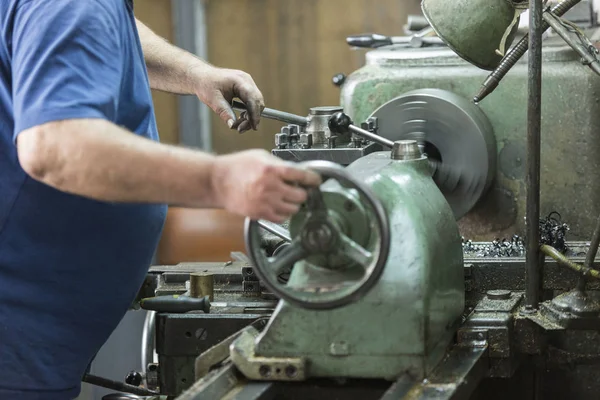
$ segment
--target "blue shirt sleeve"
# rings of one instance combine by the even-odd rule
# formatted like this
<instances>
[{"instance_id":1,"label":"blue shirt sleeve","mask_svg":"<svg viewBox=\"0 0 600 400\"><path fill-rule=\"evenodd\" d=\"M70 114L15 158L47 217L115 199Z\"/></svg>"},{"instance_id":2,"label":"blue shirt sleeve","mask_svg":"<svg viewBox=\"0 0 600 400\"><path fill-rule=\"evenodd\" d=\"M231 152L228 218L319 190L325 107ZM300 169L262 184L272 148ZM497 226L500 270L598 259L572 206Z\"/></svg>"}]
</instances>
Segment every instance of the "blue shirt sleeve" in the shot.
<instances>
[{"instance_id":1,"label":"blue shirt sleeve","mask_svg":"<svg viewBox=\"0 0 600 400\"><path fill-rule=\"evenodd\" d=\"M22 3L16 14L13 28L11 61L15 126L13 140L23 130L52 121L82 118L99 118L114 121L117 111L123 65L122 45L116 18L99 0L54 0L50 1L30 1Z\"/></svg>"}]
</instances>

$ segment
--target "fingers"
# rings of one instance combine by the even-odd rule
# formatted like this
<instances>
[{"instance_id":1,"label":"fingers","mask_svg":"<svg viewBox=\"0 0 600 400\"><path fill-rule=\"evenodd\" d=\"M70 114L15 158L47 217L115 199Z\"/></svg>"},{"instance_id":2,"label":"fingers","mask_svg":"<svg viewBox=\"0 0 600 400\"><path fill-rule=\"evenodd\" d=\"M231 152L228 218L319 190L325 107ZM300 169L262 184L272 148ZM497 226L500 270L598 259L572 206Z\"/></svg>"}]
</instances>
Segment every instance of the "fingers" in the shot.
<instances>
[{"instance_id":1,"label":"fingers","mask_svg":"<svg viewBox=\"0 0 600 400\"><path fill-rule=\"evenodd\" d=\"M306 202L308 195L307 188L318 186L321 182L321 176L313 171L300 168L295 164L282 161L263 150L249 150L240 153L217 157L215 174L223 177L215 180L218 204L223 204L228 211L246 216L255 219L264 219L277 223L282 223L298 212L302 204ZM240 123L238 128L243 129L245 123Z\"/></svg>"},{"instance_id":2,"label":"fingers","mask_svg":"<svg viewBox=\"0 0 600 400\"><path fill-rule=\"evenodd\" d=\"M299 211L300 205L301 204L296 204L281 202L281 203L274 205L275 211L277 215L289 217L295 214Z\"/></svg>"},{"instance_id":3,"label":"fingers","mask_svg":"<svg viewBox=\"0 0 600 400\"><path fill-rule=\"evenodd\" d=\"M268 214L271 221L279 223L284 222L299 211L300 207L306 200L308 196L306 189L290 184L295 183L304 186L317 186L321 181L320 176L313 172L292 167L287 165L279 168L277 174L280 181L272 180L273 184L273 192L269 199L270 207Z\"/></svg>"},{"instance_id":4,"label":"fingers","mask_svg":"<svg viewBox=\"0 0 600 400\"><path fill-rule=\"evenodd\" d=\"M282 183L280 189L281 195L283 200L290 203L300 204L304 203L307 199L307 194L306 190L299 187L292 186L288 184Z\"/></svg>"},{"instance_id":5,"label":"fingers","mask_svg":"<svg viewBox=\"0 0 600 400\"><path fill-rule=\"evenodd\" d=\"M261 94L261 99L257 100L249 101L247 104L250 124L254 130L257 130L263 111L265 107L263 98Z\"/></svg>"},{"instance_id":6,"label":"fingers","mask_svg":"<svg viewBox=\"0 0 600 400\"><path fill-rule=\"evenodd\" d=\"M237 118L235 113L232 108L230 104L223 96L220 92L218 92L212 102L208 103L209 107L218 115L221 120L227 124L230 129L236 129L241 122Z\"/></svg>"},{"instance_id":7,"label":"fingers","mask_svg":"<svg viewBox=\"0 0 600 400\"><path fill-rule=\"evenodd\" d=\"M252 129L257 130L264 107L264 98L251 76L243 71L218 68L215 68L210 76L210 84L208 87L198 91L197 96L207 105L232 129L236 129L241 133L247 130ZM232 108L231 101L236 97L242 100L246 107L247 111L243 117L237 118L235 113Z\"/></svg>"},{"instance_id":8,"label":"fingers","mask_svg":"<svg viewBox=\"0 0 600 400\"><path fill-rule=\"evenodd\" d=\"M227 102L223 96L219 95L213 106L211 104L211 107L220 118L222 120L227 124L230 129L236 129L240 133L244 133L252 128L252 124L249 120L248 113L244 111L238 119L229 102Z\"/></svg>"},{"instance_id":9,"label":"fingers","mask_svg":"<svg viewBox=\"0 0 600 400\"><path fill-rule=\"evenodd\" d=\"M248 119L252 128L256 130L260 122L261 114L265 107L265 103L264 98L260 90L259 90L251 76L243 72L239 72L239 81L235 86L236 95L243 101L247 109Z\"/></svg>"},{"instance_id":10,"label":"fingers","mask_svg":"<svg viewBox=\"0 0 600 400\"><path fill-rule=\"evenodd\" d=\"M232 126L230 126L230 129L234 129L238 131L239 133L243 133L251 129L252 129L252 127L250 121L248 120L248 116L246 111L243 111Z\"/></svg>"},{"instance_id":11,"label":"fingers","mask_svg":"<svg viewBox=\"0 0 600 400\"><path fill-rule=\"evenodd\" d=\"M301 188L282 181L277 181L277 177L271 177L270 184L262 187L263 195L264 195L260 213L257 215L257 219L264 219L276 223L282 223L286 221L299 211L300 207L306 200L308 195L306 189Z\"/></svg>"},{"instance_id":12,"label":"fingers","mask_svg":"<svg viewBox=\"0 0 600 400\"><path fill-rule=\"evenodd\" d=\"M236 127L239 133L243 133L251 129L252 129L251 123L248 119L248 115L246 111L243 111L238 120L240 122L239 123Z\"/></svg>"},{"instance_id":13,"label":"fingers","mask_svg":"<svg viewBox=\"0 0 600 400\"><path fill-rule=\"evenodd\" d=\"M298 184L302 186L310 187L314 187L319 186L322 182L321 176L313 171L305 169L300 168L296 166L292 165L286 163L286 164L279 168L280 177L285 181Z\"/></svg>"},{"instance_id":14,"label":"fingers","mask_svg":"<svg viewBox=\"0 0 600 400\"><path fill-rule=\"evenodd\" d=\"M256 220L260 219L279 224L281 224L285 222L289 219L289 215L283 215L272 211L268 211L263 215L265 216L255 218Z\"/></svg>"},{"instance_id":15,"label":"fingers","mask_svg":"<svg viewBox=\"0 0 600 400\"><path fill-rule=\"evenodd\" d=\"M263 215L258 219L266 219L272 222L278 223L282 223L288 220L290 217L298 212L302 203L303 202L295 203L290 203L285 201L279 200L272 200L272 203L266 206Z\"/></svg>"}]
</instances>

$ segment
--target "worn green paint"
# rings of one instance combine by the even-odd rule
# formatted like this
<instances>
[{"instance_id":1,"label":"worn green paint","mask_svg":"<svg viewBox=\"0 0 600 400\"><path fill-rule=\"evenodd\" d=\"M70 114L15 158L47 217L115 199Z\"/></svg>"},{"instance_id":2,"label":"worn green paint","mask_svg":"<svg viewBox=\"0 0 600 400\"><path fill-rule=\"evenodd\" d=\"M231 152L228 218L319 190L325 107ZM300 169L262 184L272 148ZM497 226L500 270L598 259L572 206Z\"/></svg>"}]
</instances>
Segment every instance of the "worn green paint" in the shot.
<instances>
[{"instance_id":1,"label":"worn green paint","mask_svg":"<svg viewBox=\"0 0 600 400\"><path fill-rule=\"evenodd\" d=\"M307 375L313 377L356 377L393 379L407 371L417 378L425 376L441 359L455 332L454 324L461 316L464 306L463 253L457 225L449 206L431 178L431 171L427 160L399 161L391 160L389 151L365 156L349 166L348 170L355 178L368 184L383 204L390 218L391 249L383 275L374 288L358 301L345 307L324 311L303 310L281 301L264 332L256 340L256 357L303 357L307 359ZM296 263L289 284L310 279L312 266L305 263ZM338 185L331 184L324 187L322 191L345 191Z\"/></svg>"},{"instance_id":2,"label":"worn green paint","mask_svg":"<svg viewBox=\"0 0 600 400\"><path fill-rule=\"evenodd\" d=\"M502 50L506 52L513 40L518 26L518 15L509 0L422 0L422 11L436 32L455 52L466 60L483 69L492 70L497 67L502 60L502 56L496 53L504 39L505 44ZM510 33L503 39L510 27Z\"/></svg>"},{"instance_id":3,"label":"worn green paint","mask_svg":"<svg viewBox=\"0 0 600 400\"><path fill-rule=\"evenodd\" d=\"M544 52L543 65L541 211L543 215L556 210L571 227L569 237L573 240L587 240L591 235L596 217L600 212L600 97L600 79L586 67L581 65L578 56L564 45L556 46L556 42L549 40ZM496 179L489 194L481 201L479 206L460 221L461 234L474 240L491 240L517 234L524 235L526 187L525 183L527 95L527 56L525 56L504 79L495 92L484 100L480 105L492 124L498 144L498 163ZM342 90L341 97L345 110L356 121L363 121L380 106L406 92L426 88L447 89L470 100L477 92L488 73L469 64L447 49L392 50L380 49L367 54L367 65L349 76ZM402 53L407 60L396 60Z\"/></svg>"}]
</instances>

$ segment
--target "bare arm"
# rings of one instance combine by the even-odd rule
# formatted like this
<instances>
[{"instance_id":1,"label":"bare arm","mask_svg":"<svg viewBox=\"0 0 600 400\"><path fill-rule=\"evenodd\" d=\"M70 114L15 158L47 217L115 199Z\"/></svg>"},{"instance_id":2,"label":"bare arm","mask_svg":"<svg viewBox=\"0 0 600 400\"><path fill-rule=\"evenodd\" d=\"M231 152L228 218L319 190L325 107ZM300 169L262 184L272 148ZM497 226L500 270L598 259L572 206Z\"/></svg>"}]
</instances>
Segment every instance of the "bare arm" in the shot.
<instances>
[{"instance_id":1,"label":"bare arm","mask_svg":"<svg viewBox=\"0 0 600 400\"><path fill-rule=\"evenodd\" d=\"M277 159L264 151L249 151L226 156L215 156L192 150L157 143L124 130L109 122L99 119L82 119L47 123L21 132L17 140L18 156L23 169L33 178L61 191L107 202L160 203L189 207L224 208L241 215L281 222L295 212L307 196L304 190L294 187L289 183L294 182L310 186L320 183L320 178L315 174L295 168Z\"/></svg>"},{"instance_id":2,"label":"bare arm","mask_svg":"<svg viewBox=\"0 0 600 400\"><path fill-rule=\"evenodd\" d=\"M318 184L319 176L291 166L263 151L250 151L219 157L200 152L156 143L121 128L111 122L117 120L118 95L123 74L120 34L109 8L96 1L69 0L56 2L22 2L16 13L12 35L13 49L10 70L13 84L14 136L20 165L32 178L61 191L105 202L158 203L191 207L218 207L244 216L280 221L294 212L307 194L295 184ZM64 34L56 35L56 26L61 25Z\"/></svg>"},{"instance_id":3,"label":"bare arm","mask_svg":"<svg viewBox=\"0 0 600 400\"><path fill-rule=\"evenodd\" d=\"M246 72L215 67L202 60L194 55L171 44L156 34L140 21L136 20L146 64L152 88L173 93L195 95L212 109L226 123L232 128L236 128L241 132L251 128L257 129L261 113L264 108L264 100L262 94L250 76ZM239 97L246 105L248 109L248 122L245 114L238 119L231 108L230 104L235 97Z\"/></svg>"},{"instance_id":4,"label":"bare arm","mask_svg":"<svg viewBox=\"0 0 600 400\"><path fill-rule=\"evenodd\" d=\"M165 39L157 35L139 20L136 20L136 22L143 50L151 86L154 89L177 94L192 95L196 94L194 74L209 74L215 68L194 55L168 43Z\"/></svg>"}]
</instances>

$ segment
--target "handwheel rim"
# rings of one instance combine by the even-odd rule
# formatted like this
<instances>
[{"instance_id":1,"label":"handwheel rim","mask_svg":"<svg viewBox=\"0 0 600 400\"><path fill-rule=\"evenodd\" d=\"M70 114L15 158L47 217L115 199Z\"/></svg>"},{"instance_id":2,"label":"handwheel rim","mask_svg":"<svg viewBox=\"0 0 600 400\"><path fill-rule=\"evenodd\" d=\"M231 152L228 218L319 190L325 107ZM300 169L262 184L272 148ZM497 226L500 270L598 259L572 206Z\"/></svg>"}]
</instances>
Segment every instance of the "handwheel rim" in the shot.
<instances>
[{"instance_id":1,"label":"handwheel rim","mask_svg":"<svg viewBox=\"0 0 600 400\"><path fill-rule=\"evenodd\" d=\"M320 174L325 178L331 178L341 183L345 183L358 191L367 204L375 218L375 224L379 239L377 249L376 261L370 271L365 271L366 278L359 281L350 288L346 294L343 288L340 297L333 296L322 301L320 295L314 294L311 302L295 296L292 290L279 283L274 273L265 273L263 264L268 258L262 253L259 233L260 227L258 221L246 218L244 229L245 243L248 255L253 264L256 274L265 287L279 298L295 306L307 309L320 310L339 308L359 300L365 296L375 285L379 281L387 263L391 243L388 215L382 202L378 199L369 186L362 182L354 180L342 166L326 161L309 161L298 165L310 169Z\"/></svg>"}]
</instances>

